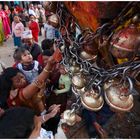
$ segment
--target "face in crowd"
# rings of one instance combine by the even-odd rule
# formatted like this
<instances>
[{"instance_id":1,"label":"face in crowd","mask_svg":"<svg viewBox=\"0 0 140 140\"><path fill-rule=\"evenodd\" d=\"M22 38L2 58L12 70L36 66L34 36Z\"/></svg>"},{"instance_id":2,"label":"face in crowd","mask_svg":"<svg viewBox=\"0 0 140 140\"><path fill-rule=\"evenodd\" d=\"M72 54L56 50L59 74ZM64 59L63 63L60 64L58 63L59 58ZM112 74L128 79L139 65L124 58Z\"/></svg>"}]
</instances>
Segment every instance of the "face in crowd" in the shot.
<instances>
[{"instance_id":1,"label":"face in crowd","mask_svg":"<svg viewBox=\"0 0 140 140\"><path fill-rule=\"evenodd\" d=\"M30 4L30 9L34 9L34 8L33 4Z\"/></svg>"},{"instance_id":2,"label":"face in crowd","mask_svg":"<svg viewBox=\"0 0 140 140\"><path fill-rule=\"evenodd\" d=\"M12 86L16 89L24 88L27 84L27 82L25 76L20 72L19 72L15 75L17 76L15 76L11 79L13 84Z\"/></svg>"},{"instance_id":3,"label":"face in crowd","mask_svg":"<svg viewBox=\"0 0 140 140\"><path fill-rule=\"evenodd\" d=\"M30 21L35 21L35 16L31 15L33 16L30 16Z\"/></svg>"},{"instance_id":4,"label":"face in crowd","mask_svg":"<svg viewBox=\"0 0 140 140\"><path fill-rule=\"evenodd\" d=\"M25 46L26 45L30 47L32 46L34 42L33 43L33 38L28 38L24 39Z\"/></svg>"},{"instance_id":5,"label":"face in crowd","mask_svg":"<svg viewBox=\"0 0 140 140\"><path fill-rule=\"evenodd\" d=\"M33 58L31 54L28 50L24 50L26 51L21 55L21 59L22 63L30 64L33 60Z\"/></svg>"},{"instance_id":6,"label":"face in crowd","mask_svg":"<svg viewBox=\"0 0 140 140\"><path fill-rule=\"evenodd\" d=\"M10 9L9 8L8 5L5 5L4 8L6 10Z\"/></svg>"},{"instance_id":7,"label":"face in crowd","mask_svg":"<svg viewBox=\"0 0 140 140\"><path fill-rule=\"evenodd\" d=\"M20 20L18 16L14 16L14 22L16 23L20 22Z\"/></svg>"}]
</instances>

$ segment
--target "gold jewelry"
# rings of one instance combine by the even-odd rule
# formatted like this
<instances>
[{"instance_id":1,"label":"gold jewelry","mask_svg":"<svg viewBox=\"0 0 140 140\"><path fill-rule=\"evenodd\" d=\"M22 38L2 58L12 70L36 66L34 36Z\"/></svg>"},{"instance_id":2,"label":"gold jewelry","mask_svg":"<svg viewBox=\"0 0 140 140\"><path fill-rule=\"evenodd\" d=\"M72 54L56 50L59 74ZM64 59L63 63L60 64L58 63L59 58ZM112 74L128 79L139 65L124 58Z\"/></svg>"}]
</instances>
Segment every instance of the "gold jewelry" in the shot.
<instances>
[{"instance_id":1,"label":"gold jewelry","mask_svg":"<svg viewBox=\"0 0 140 140\"><path fill-rule=\"evenodd\" d=\"M46 68L42 69L47 73L51 73L52 71L46 69Z\"/></svg>"},{"instance_id":2,"label":"gold jewelry","mask_svg":"<svg viewBox=\"0 0 140 140\"><path fill-rule=\"evenodd\" d=\"M37 88L38 87L40 89L44 86L44 82L42 81L37 80L39 79L35 79L33 82Z\"/></svg>"}]
</instances>

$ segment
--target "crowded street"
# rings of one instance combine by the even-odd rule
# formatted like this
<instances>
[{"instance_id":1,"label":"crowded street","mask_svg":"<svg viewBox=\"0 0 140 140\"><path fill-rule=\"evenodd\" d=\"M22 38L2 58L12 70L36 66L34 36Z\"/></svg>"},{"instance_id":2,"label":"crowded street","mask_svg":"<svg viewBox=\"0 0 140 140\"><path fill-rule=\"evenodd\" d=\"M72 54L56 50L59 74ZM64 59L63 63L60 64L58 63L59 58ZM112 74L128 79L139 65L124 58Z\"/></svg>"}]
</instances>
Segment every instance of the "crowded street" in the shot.
<instances>
[{"instance_id":1,"label":"crowded street","mask_svg":"<svg viewBox=\"0 0 140 140\"><path fill-rule=\"evenodd\" d=\"M0 138L5 139L23 139L91 139L123 139L121 138L131 139L140 138L140 113L139 109L140 105L140 13L140 2L134 1L124 1L120 2L106 1L92 1L88 2L84 1L9 1L0 1Z\"/></svg>"},{"instance_id":2,"label":"crowded street","mask_svg":"<svg viewBox=\"0 0 140 140\"><path fill-rule=\"evenodd\" d=\"M5 65L5 67L13 66L12 65L14 62L13 56L12 55L15 49L12 36L10 36L7 41L3 43L4 44L0 46L0 61L4 63L3 64ZM39 44L41 44L42 39L43 41L43 36L39 36ZM0 73L2 70L0 66L0 68Z\"/></svg>"}]
</instances>

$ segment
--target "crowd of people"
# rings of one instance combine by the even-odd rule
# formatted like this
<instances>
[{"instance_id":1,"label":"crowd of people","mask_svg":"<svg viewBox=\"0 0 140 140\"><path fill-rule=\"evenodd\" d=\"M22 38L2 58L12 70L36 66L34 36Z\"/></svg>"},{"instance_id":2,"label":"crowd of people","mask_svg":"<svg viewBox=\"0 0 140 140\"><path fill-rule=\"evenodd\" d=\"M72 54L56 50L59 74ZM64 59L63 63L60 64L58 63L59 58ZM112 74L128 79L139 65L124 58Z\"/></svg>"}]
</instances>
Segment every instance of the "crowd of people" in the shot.
<instances>
[{"instance_id":1,"label":"crowd of people","mask_svg":"<svg viewBox=\"0 0 140 140\"><path fill-rule=\"evenodd\" d=\"M58 124L60 120L62 113L66 110L68 95L71 91L71 80L68 73L63 65L60 63L62 59L62 54L56 44L56 39L57 41L61 40L61 34L58 29L59 25L59 19L56 13L53 13L49 11L45 11L44 7L41 5L29 3L29 9L24 9L16 5L12 11L9 9L8 5L5 5L3 10L2 4L0 4L0 44L7 40L10 34L12 35L15 48L13 56L15 62L12 67L4 69L0 77L0 138L53 138L57 132ZM96 132L93 128L93 125L99 129L104 133L100 126L96 121L96 113L83 109L83 116L87 122L88 129L92 129L89 133L90 137L94 137ZM39 39L38 40L39 35L42 35L41 28L44 28L44 40L41 41L41 47L38 43ZM106 116L106 106L104 106L104 109L98 113L103 112ZM108 112L109 116L106 117L108 118L114 113ZM103 120L102 124L105 122Z\"/></svg>"},{"instance_id":2,"label":"crowd of people","mask_svg":"<svg viewBox=\"0 0 140 140\"><path fill-rule=\"evenodd\" d=\"M15 62L12 67L9 67L3 70L2 74L0 76L0 132L0 138L53 138L57 131L58 124L60 120L60 116L66 108L67 98L67 92L70 90L71 82L69 77L63 66L59 63L62 59L61 51L56 48L55 40L60 38L59 32L57 28L59 21L57 15L48 11L46 16L45 10L41 4L35 4L29 3L29 9L23 9L17 5L14 7L13 11L9 10L8 5L5 5L3 10L2 4L0 4L0 42L1 44L8 39L9 35L12 35L15 48L13 56ZM43 26L45 33L44 40L42 40L41 47L38 43L38 36L42 34L41 29ZM9 131L3 131L10 123ZM7 122L8 116L10 118ZM23 117L18 116L19 114ZM13 115L13 119L11 118Z\"/></svg>"},{"instance_id":3,"label":"crowd of people","mask_svg":"<svg viewBox=\"0 0 140 140\"><path fill-rule=\"evenodd\" d=\"M44 28L45 30L45 37L47 37L49 39L59 38L60 36L60 35L57 28L58 26L58 22L59 22L57 17L53 12L49 11L49 8L44 8L43 5L39 4L33 4L31 3L27 6L30 8L23 8L18 5L13 6L15 7L9 8L5 3L4 7L0 2L0 44L1 44L9 38L9 35L12 35L14 43L14 46L21 46L21 40L23 31L27 28L31 30L34 41L38 43L38 36L41 35L42 35L41 28Z\"/></svg>"}]
</instances>

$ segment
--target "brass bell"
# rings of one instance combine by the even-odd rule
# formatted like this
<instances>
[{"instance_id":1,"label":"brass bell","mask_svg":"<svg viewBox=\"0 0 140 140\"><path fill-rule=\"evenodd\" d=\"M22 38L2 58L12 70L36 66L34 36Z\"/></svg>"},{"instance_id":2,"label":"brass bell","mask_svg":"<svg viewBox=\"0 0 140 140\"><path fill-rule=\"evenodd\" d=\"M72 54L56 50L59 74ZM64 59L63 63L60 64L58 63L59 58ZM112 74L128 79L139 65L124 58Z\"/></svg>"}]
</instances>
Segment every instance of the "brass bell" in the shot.
<instances>
[{"instance_id":1,"label":"brass bell","mask_svg":"<svg viewBox=\"0 0 140 140\"><path fill-rule=\"evenodd\" d=\"M119 111L129 111L133 106L133 97L132 95L128 95L129 90L128 87L125 86L121 84L120 85L112 84L114 85L110 85L105 91L105 99L108 105L112 108Z\"/></svg>"},{"instance_id":2,"label":"brass bell","mask_svg":"<svg viewBox=\"0 0 140 140\"><path fill-rule=\"evenodd\" d=\"M87 41L85 37L85 41L84 39L85 42L82 47L80 54L80 57L85 60L92 62L95 62L97 57L98 49L98 47L96 46L98 46L96 42L94 41L96 40L93 40Z\"/></svg>"},{"instance_id":3,"label":"brass bell","mask_svg":"<svg viewBox=\"0 0 140 140\"><path fill-rule=\"evenodd\" d=\"M87 109L92 111L96 111L100 110L103 106L104 102L103 97L98 94L100 93L98 93L94 90L93 89L91 90L86 92L82 95L81 100L82 105Z\"/></svg>"},{"instance_id":4,"label":"brass bell","mask_svg":"<svg viewBox=\"0 0 140 140\"><path fill-rule=\"evenodd\" d=\"M80 89L84 87L86 83L86 80L84 76L80 73L75 75L72 77L72 84L78 89Z\"/></svg>"},{"instance_id":5,"label":"brass bell","mask_svg":"<svg viewBox=\"0 0 140 140\"><path fill-rule=\"evenodd\" d=\"M112 38L111 43L110 42L111 46L110 49L113 56L117 58L123 59L125 58L129 58L131 57L138 46L140 42L140 33L136 26L133 24L131 24L131 25L115 33Z\"/></svg>"},{"instance_id":6,"label":"brass bell","mask_svg":"<svg viewBox=\"0 0 140 140\"><path fill-rule=\"evenodd\" d=\"M110 79L112 80L107 80L109 81L105 82L104 86L104 90L105 90L111 86L114 82L117 82L113 79Z\"/></svg>"},{"instance_id":7,"label":"brass bell","mask_svg":"<svg viewBox=\"0 0 140 140\"><path fill-rule=\"evenodd\" d=\"M74 86L72 86L72 92L76 95L81 95L85 93L85 87L81 88L83 89L78 89Z\"/></svg>"},{"instance_id":8,"label":"brass bell","mask_svg":"<svg viewBox=\"0 0 140 140\"><path fill-rule=\"evenodd\" d=\"M132 23L136 24L139 23L140 19L140 16L138 14L134 15L134 17L132 19Z\"/></svg>"},{"instance_id":9,"label":"brass bell","mask_svg":"<svg viewBox=\"0 0 140 140\"><path fill-rule=\"evenodd\" d=\"M95 61L97 57L97 55L93 55L88 53L85 51L81 51L80 53L80 57L85 60L95 62Z\"/></svg>"},{"instance_id":10,"label":"brass bell","mask_svg":"<svg viewBox=\"0 0 140 140\"><path fill-rule=\"evenodd\" d=\"M79 64L75 63L77 62L73 60L71 63L71 64L70 68L69 68L72 73L79 73L81 68Z\"/></svg>"},{"instance_id":11,"label":"brass bell","mask_svg":"<svg viewBox=\"0 0 140 140\"><path fill-rule=\"evenodd\" d=\"M64 119L68 125L73 126L76 122L76 113L74 111L70 110L65 110L63 116Z\"/></svg>"},{"instance_id":12,"label":"brass bell","mask_svg":"<svg viewBox=\"0 0 140 140\"><path fill-rule=\"evenodd\" d=\"M56 27L58 25L59 21L59 19L57 15L56 14L52 14L52 15L48 17L48 21L49 21Z\"/></svg>"}]
</instances>

